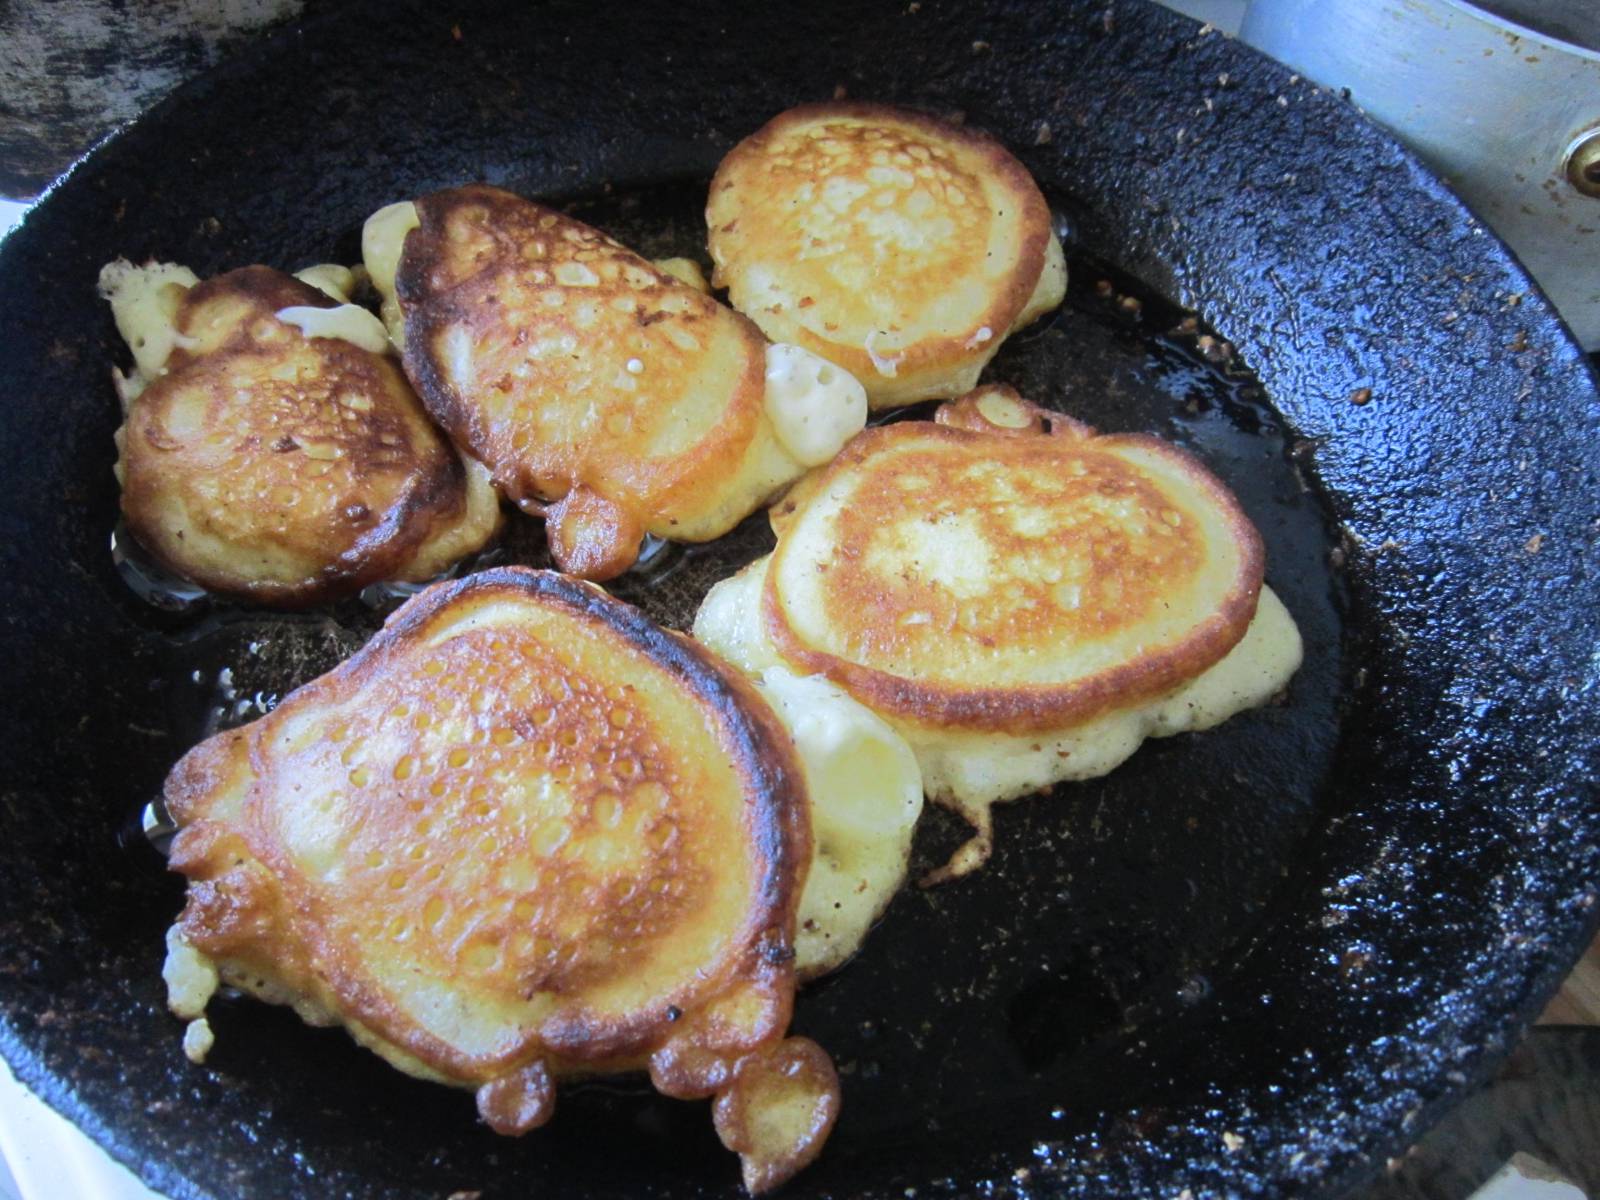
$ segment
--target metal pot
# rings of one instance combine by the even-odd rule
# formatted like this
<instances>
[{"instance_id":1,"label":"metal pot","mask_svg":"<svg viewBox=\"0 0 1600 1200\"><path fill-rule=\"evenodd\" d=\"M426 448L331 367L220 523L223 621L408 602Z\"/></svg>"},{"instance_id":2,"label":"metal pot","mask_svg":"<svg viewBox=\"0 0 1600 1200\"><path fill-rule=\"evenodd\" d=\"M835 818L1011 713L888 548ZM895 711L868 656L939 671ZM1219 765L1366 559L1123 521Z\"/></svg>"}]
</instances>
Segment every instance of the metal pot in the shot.
<instances>
[{"instance_id":1,"label":"metal pot","mask_svg":"<svg viewBox=\"0 0 1600 1200\"><path fill-rule=\"evenodd\" d=\"M1254 0L1241 27L1241 37L1321 84L1346 91L1357 105L1405 139L1514 249L1588 350L1600 349L1600 7L1587 0L1505 0L1479 5L1457 0Z\"/></svg>"}]
</instances>

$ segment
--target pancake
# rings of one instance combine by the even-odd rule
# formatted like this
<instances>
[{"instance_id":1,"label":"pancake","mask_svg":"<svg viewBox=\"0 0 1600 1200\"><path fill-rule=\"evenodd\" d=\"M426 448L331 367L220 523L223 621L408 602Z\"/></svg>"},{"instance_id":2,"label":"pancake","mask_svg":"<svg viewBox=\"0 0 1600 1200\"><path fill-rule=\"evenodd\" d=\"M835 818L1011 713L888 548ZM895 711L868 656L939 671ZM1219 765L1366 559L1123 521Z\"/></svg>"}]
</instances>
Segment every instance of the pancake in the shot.
<instances>
[{"instance_id":1,"label":"pancake","mask_svg":"<svg viewBox=\"0 0 1600 1200\"><path fill-rule=\"evenodd\" d=\"M693 543L718 537L810 467L828 459L866 420L866 395L848 374L798 349L770 346L754 325L702 292L683 261L662 270L585 224L499 189L478 185L440 192L374 213L364 233L364 256L396 340L404 343L404 367L429 410L462 450L488 466L503 494L527 511L545 517L552 556L564 570L592 579L609 579L634 563L644 534Z\"/></svg>"},{"instance_id":2,"label":"pancake","mask_svg":"<svg viewBox=\"0 0 1600 1200\"><path fill-rule=\"evenodd\" d=\"M269 606L300 607L332 600L380 580L425 582L483 546L500 527L499 504L484 470L464 462L433 425L388 352L382 326L369 314L329 292L350 275L341 268L316 268L317 287L264 266L245 267L205 282L173 263L137 267L119 260L103 270L100 285L136 358L133 374L116 376L126 418L117 435L123 513L133 537L164 566L209 590Z\"/></svg>"},{"instance_id":3,"label":"pancake","mask_svg":"<svg viewBox=\"0 0 1600 1200\"><path fill-rule=\"evenodd\" d=\"M860 378L874 408L959 395L970 388L1008 335L1056 307L1065 295L1066 267L1047 203L1025 168L1000 144L981 132L883 105L835 101L785 111L739 144L724 158L711 184L707 213L714 285L728 287L730 302L772 339L811 350Z\"/></svg>"},{"instance_id":4,"label":"pancake","mask_svg":"<svg viewBox=\"0 0 1600 1200\"><path fill-rule=\"evenodd\" d=\"M775 552L711 590L696 619L695 635L747 672L780 666L823 675L885 720L911 744L930 797L961 812L978 832L934 878L951 878L982 864L990 848L990 805L1064 781L1104 775L1148 737L1206 728L1278 694L1298 665L1302 647L1293 620L1264 583L1261 538L1229 492L1194 457L1149 435L1107 435L1023 401L1009 388L990 386L941 408L934 422L907 422L866 430L773 510Z\"/></svg>"},{"instance_id":5,"label":"pancake","mask_svg":"<svg viewBox=\"0 0 1600 1200\"><path fill-rule=\"evenodd\" d=\"M807 781L813 839L812 858L799 905L796 938L796 972L803 982L839 968L856 953L874 923L880 918L906 877L913 833L924 803L920 769L908 744L881 719L821 676L801 677L778 665L755 674L757 687L791 735Z\"/></svg>"},{"instance_id":6,"label":"pancake","mask_svg":"<svg viewBox=\"0 0 1600 1200\"><path fill-rule=\"evenodd\" d=\"M838 1109L837 1081L827 1055L804 1039L784 1039L794 988L793 922L810 850L803 777L786 733L750 686L688 639L665 631L595 587L549 572L507 567L430 588L404 605L358 655L287 697L269 716L201 743L176 765L164 795L178 828L169 864L188 878L188 903L169 936L169 1001L177 1014L198 1023L218 979L295 1010L311 1024L342 1024L358 1041L410 1075L475 1090L481 1116L497 1133L520 1134L550 1118L557 1081L642 1068L667 1095L718 1098L715 1121L757 1188L778 1183L817 1154Z\"/></svg>"}]
</instances>

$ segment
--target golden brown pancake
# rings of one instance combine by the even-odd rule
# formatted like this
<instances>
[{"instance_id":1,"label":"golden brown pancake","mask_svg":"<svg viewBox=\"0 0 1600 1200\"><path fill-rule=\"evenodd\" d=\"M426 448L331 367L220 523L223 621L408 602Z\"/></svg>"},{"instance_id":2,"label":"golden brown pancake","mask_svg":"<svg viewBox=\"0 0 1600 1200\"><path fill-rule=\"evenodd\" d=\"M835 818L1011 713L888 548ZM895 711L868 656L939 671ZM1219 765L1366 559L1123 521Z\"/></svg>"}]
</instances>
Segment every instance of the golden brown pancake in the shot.
<instances>
[{"instance_id":1,"label":"golden brown pancake","mask_svg":"<svg viewBox=\"0 0 1600 1200\"><path fill-rule=\"evenodd\" d=\"M189 286L166 283L161 319L171 346L150 363L144 337L132 339L151 375L142 390L123 388L129 409L118 439L123 511L131 534L165 566L208 589L270 606L297 607L338 598L379 580L426 581L483 545L499 528L499 505L481 469L469 468L434 427L393 360L339 337L313 336L276 315L292 309L334 310L336 299L274 269L255 265ZM114 264L107 277L167 270Z\"/></svg>"},{"instance_id":2,"label":"golden brown pancake","mask_svg":"<svg viewBox=\"0 0 1600 1200\"><path fill-rule=\"evenodd\" d=\"M175 1012L199 1021L216 975L321 1024L342 1023L358 1040L410 1074L475 1090L482 1118L499 1133L523 1133L551 1117L556 1080L646 1068L659 1089L678 1098L718 1096L716 1123L756 1189L778 1183L817 1154L837 1111L838 1086L826 1054L804 1039L784 1039L794 993L794 917L810 849L804 784L787 734L749 684L686 638L666 632L593 586L548 572L506 567L431 588L403 606L357 656L287 697L269 716L198 745L171 772L165 800L178 826L170 864L189 878L188 904L169 938L168 988Z\"/></svg>"},{"instance_id":3,"label":"golden brown pancake","mask_svg":"<svg viewBox=\"0 0 1600 1200\"><path fill-rule=\"evenodd\" d=\"M988 387L941 408L935 422L903 422L860 433L829 466L812 474L772 511L779 542L772 555L711 590L695 623L696 636L749 672L780 665L831 679L904 736L918 757L927 794L967 815L979 832L941 877L972 870L989 852L990 805L1058 782L1106 773L1149 736L1205 728L1275 695L1299 663L1300 643L1292 621L1264 583L1260 536L1225 487L1188 453L1147 435L1107 435L1022 401L1010 388Z\"/></svg>"},{"instance_id":4,"label":"golden brown pancake","mask_svg":"<svg viewBox=\"0 0 1600 1200\"><path fill-rule=\"evenodd\" d=\"M775 341L797 344L850 371L865 385L873 408L957 395L971 388L1006 336L1059 304L1065 292L1066 269L1047 203L1024 167L992 137L917 113L874 104L836 102L801 106L779 115L728 153L712 181L707 213L715 285L728 287L731 302Z\"/></svg>"},{"instance_id":5,"label":"golden brown pancake","mask_svg":"<svg viewBox=\"0 0 1600 1200\"><path fill-rule=\"evenodd\" d=\"M593 579L607 579L633 564L643 535L699 542L721 535L809 465L776 430L766 404L767 343L751 322L579 221L496 188L476 185L432 194L397 210L418 225L404 233L387 312L402 326L405 368L430 411L460 447L490 468L503 493L526 510L546 517L552 555L563 569ZM373 279L382 291L392 270L368 247ZM865 420L864 402L853 426L828 446L829 454ZM369 221L369 233L396 213L394 205Z\"/></svg>"},{"instance_id":6,"label":"golden brown pancake","mask_svg":"<svg viewBox=\"0 0 1600 1200\"><path fill-rule=\"evenodd\" d=\"M784 516L762 600L767 627L784 658L832 677L874 709L921 722L1021 732L1076 722L1111 707L1162 693L1219 660L1244 633L1263 579L1260 537L1225 488L1191 456L1149 435L1092 436L1084 427L1058 418L1052 432L985 427L975 406L946 408L939 423L907 422L863 433Z\"/></svg>"}]
</instances>

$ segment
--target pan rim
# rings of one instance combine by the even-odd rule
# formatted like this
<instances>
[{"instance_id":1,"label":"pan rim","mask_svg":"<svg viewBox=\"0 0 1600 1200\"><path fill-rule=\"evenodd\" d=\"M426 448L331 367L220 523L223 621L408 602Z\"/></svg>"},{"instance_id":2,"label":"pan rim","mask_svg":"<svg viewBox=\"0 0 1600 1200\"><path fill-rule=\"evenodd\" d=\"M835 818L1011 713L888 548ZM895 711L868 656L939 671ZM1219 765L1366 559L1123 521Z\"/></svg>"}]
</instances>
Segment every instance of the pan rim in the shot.
<instances>
[{"instance_id":1,"label":"pan rim","mask_svg":"<svg viewBox=\"0 0 1600 1200\"><path fill-rule=\"evenodd\" d=\"M100 143L42 195L17 233L0 245L0 275L28 226L50 218L57 195L94 185L92 177L115 154L127 154L131 139L156 139L172 113L181 113L231 82L253 78L274 55L292 53L303 41L355 18L326 8L258 42L247 52L182 87L147 113ZM1569 394L1576 396L1587 372L1590 412L1600 409L1592 371L1570 336L1505 248L1461 208L1460 203L1411 156L1375 127L1358 125L1361 140L1403 177L1402 183L1455 212L1472 237L1495 252L1487 256L1530 295L1523 302L1529 321L1554 340L1548 362L1572 376ZM9 1010L0 1012L0 1050L26 1084L89 1131L118 1158L143 1171L153 1166L100 1112L82 1100L59 1072L52 1071L42 1054L32 1051ZM1419 1130L1476 1080L1486 1077L1509 1046L1511 1033L1526 1023L1566 973L1561 954L1546 954L1519 983L1522 999L1512 1012L1501 1011L1493 1034L1465 1066L1468 1083L1444 1088L1426 1102L1411 1128ZM1147 232L1142 242L1121 243L1150 257L1147 267L1166 278L1142 276L1185 303L1217 312L1210 284L1195 259L1169 253L1164 265L1156 260L1165 243L1158 234ZM1198 53L1241 70L1238 87L1289 88L1286 71L1239 47L1202 46ZM1155 40L1157 50L1194 42L1194 24L1172 15L1142 8L1119 14L1120 21ZM1325 1178L1321 1185L1336 1191L1375 1169L1383 1150L1396 1148L1411 1135L1397 1128L1387 1137L1364 1143L1374 1154L1363 1163L1352 1150L1343 1169ZM1600 925L1600 910L1592 906L1565 914L1556 941L1567 947L1582 946ZM179 1174L160 1185L182 1198L213 1195ZM1378 563L1363 584L1381 595L1392 585L1391 569ZM1592 817L1589 832L1593 837L1600 821ZM1341 118L1348 128L1355 114L1343 113ZM1569 873L1575 883L1580 874L1575 863ZM1582 580L1594 594L1593 576ZM1239 339L1247 349L1256 338ZM1324 96L1314 103L1336 103Z\"/></svg>"}]
</instances>

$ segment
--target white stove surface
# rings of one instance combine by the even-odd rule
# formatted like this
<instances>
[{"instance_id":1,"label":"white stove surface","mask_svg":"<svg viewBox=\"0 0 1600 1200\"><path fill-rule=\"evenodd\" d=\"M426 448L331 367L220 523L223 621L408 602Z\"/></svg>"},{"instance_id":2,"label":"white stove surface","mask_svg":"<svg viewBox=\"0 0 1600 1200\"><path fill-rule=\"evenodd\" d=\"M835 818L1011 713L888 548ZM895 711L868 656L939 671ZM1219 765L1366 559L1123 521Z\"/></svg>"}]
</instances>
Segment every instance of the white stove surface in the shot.
<instances>
[{"instance_id":1,"label":"white stove surface","mask_svg":"<svg viewBox=\"0 0 1600 1200\"><path fill-rule=\"evenodd\" d=\"M0 1062L0 1200L166 1200L159 1194L144 1186L134 1175L17 1081L7 1066Z\"/></svg>"}]
</instances>

